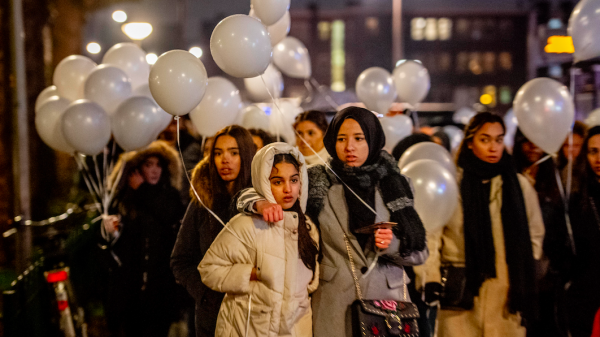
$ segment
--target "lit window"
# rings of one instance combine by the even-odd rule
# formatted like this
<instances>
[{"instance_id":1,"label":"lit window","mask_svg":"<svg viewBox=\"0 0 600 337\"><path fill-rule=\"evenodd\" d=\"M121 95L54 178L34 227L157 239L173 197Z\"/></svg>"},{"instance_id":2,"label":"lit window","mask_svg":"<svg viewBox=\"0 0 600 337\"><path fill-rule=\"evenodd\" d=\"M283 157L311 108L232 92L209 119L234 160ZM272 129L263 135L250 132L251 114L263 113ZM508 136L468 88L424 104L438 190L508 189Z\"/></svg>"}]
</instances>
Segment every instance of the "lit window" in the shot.
<instances>
[{"instance_id":1,"label":"lit window","mask_svg":"<svg viewBox=\"0 0 600 337\"><path fill-rule=\"evenodd\" d=\"M469 54L469 69L472 73L476 75L480 75L482 73L481 58L481 54L477 52L474 52Z\"/></svg>"},{"instance_id":2,"label":"lit window","mask_svg":"<svg viewBox=\"0 0 600 337\"><path fill-rule=\"evenodd\" d=\"M444 52L438 55L440 56L437 58L438 62L438 70L441 72L447 72L450 70L452 61L451 54L447 52Z\"/></svg>"},{"instance_id":3,"label":"lit window","mask_svg":"<svg viewBox=\"0 0 600 337\"><path fill-rule=\"evenodd\" d=\"M318 23L318 27L319 39L323 41L324 41L328 40L331 34L331 23L326 21L322 21Z\"/></svg>"},{"instance_id":4,"label":"lit window","mask_svg":"<svg viewBox=\"0 0 600 337\"><path fill-rule=\"evenodd\" d=\"M470 25L470 21L466 19L463 18L456 21L456 32L459 38L466 39L469 37Z\"/></svg>"},{"instance_id":5,"label":"lit window","mask_svg":"<svg viewBox=\"0 0 600 337\"><path fill-rule=\"evenodd\" d=\"M553 65L551 66L550 66L548 71L549 75L550 76L554 78L561 78L563 75L563 70L561 66L559 65Z\"/></svg>"},{"instance_id":6,"label":"lit window","mask_svg":"<svg viewBox=\"0 0 600 337\"><path fill-rule=\"evenodd\" d=\"M365 21L365 27L369 30L376 33L377 32L379 31L379 19L375 17L367 17Z\"/></svg>"},{"instance_id":7,"label":"lit window","mask_svg":"<svg viewBox=\"0 0 600 337\"><path fill-rule=\"evenodd\" d=\"M416 17L418 18L413 18L411 21L411 38L414 40L419 41L424 39L424 29L426 25L426 21L425 19L421 17Z\"/></svg>"},{"instance_id":8,"label":"lit window","mask_svg":"<svg viewBox=\"0 0 600 337\"><path fill-rule=\"evenodd\" d=\"M452 32L452 20L448 18L440 18L438 21L439 39L442 40L448 40L451 38Z\"/></svg>"},{"instance_id":9,"label":"lit window","mask_svg":"<svg viewBox=\"0 0 600 337\"><path fill-rule=\"evenodd\" d=\"M485 52L483 58L483 71L486 73L494 73L495 71L496 57L495 53L491 52Z\"/></svg>"},{"instance_id":10,"label":"lit window","mask_svg":"<svg viewBox=\"0 0 600 337\"><path fill-rule=\"evenodd\" d=\"M427 18L426 20L425 35L426 40L431 41L437 40L438 36L437 21L435 18Z\"/></svg>"},{"instance_id":11,"label":"lit window","mask_svg":"<svg viewBox=\"0 0 600 337\"><path fill-rule=\"evenodd\" d=\"M344 45L345 33L345 23L340 20L336 20L331 25L331 90L337 92L342 92L346 90L345 79L345 49Z\"/></svg>"},{"instance_id":12,"label":"lit window","mask_svg":"<svg viewBox=\"0 0 600 337\"><path fill-rule=\"evenodd\" d=\"M501 105L502 104L511 104L512 102L512 95L511 90L509 86L501 86L500 89L499 97Z\"/></svg>"},{"instance_id":13,"label":"lit window","mask_svg":"<svg viewBox=\"0 0 600 337\"><path fill-rule=\"evenodd\" d=\"M511 70L513 66L512 61L512 55L508 52L502 52L501 54L500 52L499 59L500 67L504 70Z\"/></svg>"}]
</instances>

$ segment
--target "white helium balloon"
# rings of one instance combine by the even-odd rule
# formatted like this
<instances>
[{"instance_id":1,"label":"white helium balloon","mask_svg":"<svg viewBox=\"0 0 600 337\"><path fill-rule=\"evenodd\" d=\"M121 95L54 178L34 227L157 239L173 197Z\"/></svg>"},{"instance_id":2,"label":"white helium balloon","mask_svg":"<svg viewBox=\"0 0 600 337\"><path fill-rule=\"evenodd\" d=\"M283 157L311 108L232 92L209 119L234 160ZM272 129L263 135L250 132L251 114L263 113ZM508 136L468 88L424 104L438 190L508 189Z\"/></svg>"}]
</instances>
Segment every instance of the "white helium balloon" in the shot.
<instances>
[{"instance_id":1,"label":"white helium balloon","mask_svg":"<svg viewBox=\"0 0 600 337\"><path fill-rule=\"evenodd\" d=\"M50 147L55 150L70 153L74 152L74 148L69 145L65 139L62 129L62 124L61 120L62 116L70 104L70 101L64 98L57 96L52 96L44 101L44 102L39 108L35 117L35 123L36 129L41 139Z\"/></svg>"},{"instance_id":2,"label":"white helium balloon","mask_svg":"<svg viewBox=\"0 0 600 337\"><path fill-rule=\"evenodd\" d=\"M516 94L513 104L513 109L518 121L519 127L526 137L545 152L551 154L555 154L560 149L574 122L574 104L567 87L557 81L547 78L536 78L523 85Z\"/></svg>"},{"instance_id":3,"label":"white helium balloon","mask_svg":"<svg viewBox=\"0 0 600 337\"><path fill-rule=\"evenodd\" d=\"M397 145L399 141L412 134L413 128L413 124L412 120L408 116L401 114L390 117L384 117L379 119L385 134L386 142L385 147L391 151Z\"/></svg>"},{"instance_id":4,"label":"white helium balloon","mask_svg":"<svg viewBox=\"0 0 600 337\"><path fill-rule=\"evenodd\" d=\"M504 121L506 128L506 133L504 138L504 142L506 146L512 149L512 148L514 144L514 136L515 136L518 125L518 123L517 119L514 114L513 110L512 108L508 110L508 111L504 117Z\"/></svg>"},{"instance_id":5,"label":"white helium balloon","mask_svg":"<svg viewBox=\"0 0 600 337\"><path fill-rule=\"evenodd\" d=\"M365 105L369 109L379 113L386 114L389 110L389 108L396 98L397 94L396 89L391 74L385 69L377 67L373 67L367 69L361 73L356 82L356 92L357 96Z\"/></svg>"},{"instance_id":6,"label":"white helium balloon","mask_svg":"<svg viewBox=\"0 0 600 337\"><path fill-rule=\"evenodd\" d=\"M210 41L210 49L214 60L223 71L232 76L242 78L255 77L264 73L270 63L272 55L272 48L269 35L267 29L260 21L247 15L232 15L221 21L214 29Z\"/></svg>"},{"instance_id":7,"label":"white helium balloon","mask_svg":"<svg viewBox=\"0 0 600 337\"><path fill-rule=\"evenodd\" d=\"M37 113L39 109L45 102L49 98L54 96L58 96L58 92L56 87L55 85L51 85L43 90L38 96L35 103L35 112Z\"/></svg>"},{"instance_id":8,"label":"white helium balloon","mask_svg":"<svg viewBox=\"0 0 600 337\"><path fill-rule=\"evenodd\" d=\"M130 79L133 89L148 83L150 67L146 60L146 54L140 47L133 43L128 42L126 43L119 43L110 48L103 57L102 63L112 65L117 67L124 71Z\"/></svg>"},{"instance_id":9,"label":"white helium balloon","mask_svg":"<svg viewBox=\"0 0 600 337\"><path fill-rule=\"evenodd\" d=\"M201 102L190 112L190 117L199 134L206 136L212 136L221 129L234 123L242 105L241 98L238 90L232 82L222 77L210 77L208 81L206 92Z\"/></svg>"},{"instance_id":10,"label":"white helium balloon","mask_svg":"<svg viewBox=\"0 0 600 337\"><path fill-rule=\"evenodd\" d=\"M453 122L459 124L467 125L471 119L472 117L476 115L476 111L471 108L467 107L462 107L453 113Z\"/></svg>"},{"instance_id":11,"label":"white helium balloon","mask_svg":"<svg viewBox=\"0 0 600 337\"><path fill-rule=\"evenodd\" d=\"M285 14L289 10L290 4L290 0L251 0L252 9L257 17L262 21L264 25L269 26L274 24L278 22Z\"/></svg>"},{"instance_id":12,"label":"white helium balloon","mask_svg":"<svg viewBox=\"0 0 600 337\"><path fill-rule=\"evenodd\" d=\"M169 125L173 118L173 116L169 114L159 107L157 102L154 99L150 91L149 84L147 83L142 85L135 89L133 95L136 96L143 96L147 97L153 101L156 104L159 111L158 116L159 114L159 120L156 125L156 130L155 132L157 136Z\"/></svg>"},{"instance_id":13,"label":"white helium balloon","mask_svg":"<svg viewBox=\"0 0 600 337\"><path fill-rule=\"evenodd\" d=\"M585 123L588 128L592 128L592 127L600 125L600 108L598 108L589 113L588 117L586 118Z\"/></svg>"},{"instance_id":14,"label":"white helium balloon","mask_svg":"<svg viewBox=\"0 0 600 337\"><path fill-rule=\"evenodd\" d=\"M307 49L303 43L299 40L297 38L288 36L286 37L273 48L273 60L276 66L286 75L293 78L307 79L310 78L312 72L310 56Z\"/></svg>"},{"instance_id":15,"label":"white helium balloon","mask_svg":"<svg viewBox=\"0 0 600 337\"><path fill-rule=\"evenodd\" d=\"M433 160L426 159L422 159L409 164L400 171L409 178L410 178L414 189L414 198L415 208L421 219L427 231L433 231L444 226L451 218L458 204L458 187L454 175L437 162Z\"/></svg>"},{"instance_id":16,"label":"white helium balloon","mask_svg":"<svg viewBox=\"0 0 600 337\"><path fill-rule=\"evenodd\" d=\"M110 119L107 113L97 103L87 100L77 100L67 108L62 117L62 130L67 143L77 151L83 154L92 156L100 153L109 142L111 135L111 130Z\"/></svg>"},{"instance_id":17,"label":"white helium balloon","mask_svg":"<svg viewBox=\"0 0 600 337\"><path fill-rule=\"evenodd\" d=\"M443 131L447 134L450 139L451 147L453 153L457 150L461 143L464 137L464 132L459 128L453 125L448 125L443 127Z\"/></svg>"},{"instance_id":18,"label":"white helium balloon","mask_svg":"<svg viewBox=\"0 0 600 337\"><path fill-rule=\"evenodd\" d=\"M600 31L600 18L598 14L600 13L600 1L596 0L581 0L575 7L570 17L568 27L568 32L573 40L575 62L587 60L600 56L600 36L597 31Z\"/></svg>"},{"instance_id":19,"label":"white helium balloon","mask_svg":"<svg viewBox=\"0 0 600 337\"><path fill-rule=\"evenodd\" d=\"M154 99L160 107L168 113L175 116L179 116L187 114L199 104L205 93L208 81L206 70L202 62L196 57L187 51L179 50L172 50L161 55L151 69L149 81L149 87Z\"/></svg>"},{"instance_id":20,"label":"white helium balloon","mask_svg":"<svg viewBox=\"0 0 600 337\"><path fill-rule=\"evenodd\" d=\"M71 55L62 60L57 66L54 72L53 79L53 84L57 87L58 95L72 101L83 98L84 97L83 92L84 83L87 77L96 67L96 63L86 57L79 55Z\"/></svg>"},{"instance_id":21,"label":"white helium balloon","mask_svg":"<svg viewBox=\"0 0 600 337\"><path fill-rule=\"evenodd\" d=\"M244 81L245 86L251 99L257 102L272 102L271 95L276 99L281 97L284 87L284 83L282 75L273 64L270 64L263 75L251 78L245 78ZM267 87L271 94L270 96Z\"/></svg>"},{"instance_id":22,"label":"white helium balloon","mask_svg":"<svg viewBox=\"0 0 600 337\"><path fill-rule=\"evenodd\" d=\"M288 10L281 19L274 24L267 27L268 31L271 41L272 46L276 45L284 39L289 33L291 25L291 20L290 15Z\"/></svg>"},{"instance_id":23,"label":"white helium balloon","mask_svg":"<svg viewBox=\"0 0 600 337\"><path fill-rule=\"evenodd\" d=\"M241 126L247 129L260 129L268 132L270 123L269 117L263 110L258 107L254 105L251 105L241 110Z\"/></svg>"},{"instance_id":24,"label":"white helium balloon","mask_svg":"<svg viewBox=\"0 0 600 337\"><path fill-rule=\"evenodd\" d=\"M114 138L117 143L126 151L136 150L145 147L155 140L157 135L156 130L161 118L159 108L150 98L142 96L134 96L123 102L111 118L111 125Z\"/></svg>"},{"instance_id":25,"label":"white helium balloon","mask_svg":"<svg viewBox=\"0 0 600 337\"><path fill-rule=\"evenodd\" d=\"M91 101L98 103L110 116L114 113L121 102L131 96L132 92L132 87L128 76L124 71L114 66L102 64L89 74L85 82L84 89L85 98Z\"/></svg>"},{"instance_id":26,"label":"white helium balloon","mask_svg":"<svg viewBox=\"0 0 600 337\"><path fill-rule=\"evenodd\" d=\"M450 153L442 146L432 142L422 142L409 147L402 155L398 163L398 167L402 169L413 162L424 159L434 160L451 173L456 175L456 167Z\"/></svg>"},{"instance_id":27,"label":"white helium balloon","mask_svg":"<svg viewBox=\"0 0 600 337\"><path fill-rule=\"evenodd\" d=\"M431 84L430 81L430 76L427 69L420 62L411 60L402 60L398 62L396 67L393 72L393 77L399 100L411 104L413 106L423 101L429 92Z\"/></svg>"}]
</instances>

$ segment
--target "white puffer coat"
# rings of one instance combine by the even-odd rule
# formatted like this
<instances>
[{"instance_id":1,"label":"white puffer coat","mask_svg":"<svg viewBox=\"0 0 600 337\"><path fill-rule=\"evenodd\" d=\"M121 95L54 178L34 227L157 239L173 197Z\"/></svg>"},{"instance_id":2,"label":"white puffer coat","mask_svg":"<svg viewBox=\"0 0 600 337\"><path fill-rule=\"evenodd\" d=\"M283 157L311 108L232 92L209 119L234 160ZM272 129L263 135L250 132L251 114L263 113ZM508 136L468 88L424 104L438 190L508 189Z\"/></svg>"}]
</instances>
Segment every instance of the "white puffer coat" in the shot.
<instances>
[{"instance_id":1,"label":"white puffer coat","mask_svg":"<svg viewBox=\"0 0 600 337\"><path fill-rule=\"evenodd\" d=\"M312 313L308 294L317 289L319 277L318 266L315 275L303 264L298 252L298 215L294 212L284 212L284 220L274 223L266 223L262 217L238 215L231 220L216 238L198 267L204 283L214 290L226 293L219 312L215 336L223 337L234 336L270 336L312 337ZM284 143L274 143L266 146L257 153L252 162L252 179L255 190L271 203L276 203L271 191L269 178L273 164L274 155L281 153L288 153L293 155L301 165L300 170L301 189L299 198L302 210L305 210L308 192L308 185L306 165L303 157L298 150ZM310 235L315 242L320 242L317 227L307 218L307 223L310 227ZM250 281L251 271L256 266L259 281Z\"/></svg>"}]
</instances>

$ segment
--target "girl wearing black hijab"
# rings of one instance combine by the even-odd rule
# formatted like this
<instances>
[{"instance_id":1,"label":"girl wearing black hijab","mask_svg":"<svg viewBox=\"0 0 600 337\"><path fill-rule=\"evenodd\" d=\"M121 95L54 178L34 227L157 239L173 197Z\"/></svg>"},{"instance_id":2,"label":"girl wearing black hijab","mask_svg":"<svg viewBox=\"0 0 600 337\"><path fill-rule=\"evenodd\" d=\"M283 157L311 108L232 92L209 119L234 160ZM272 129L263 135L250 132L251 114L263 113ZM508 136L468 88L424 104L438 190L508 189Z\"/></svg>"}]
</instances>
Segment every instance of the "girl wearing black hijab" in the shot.
<instances>
[{"instance_id":1,"label":"girl wearing black hijab","mask_svg":"<svg viewBox=\"0 0 600 337\"><path fill-rule=\"evenodd\" d=\"M385 138L381 125L373 113L363 108L349 107L338 112L329 126L324 139L325 146L332 158L329 163L339 178L322 164L309 168L309 197L306 214L320 226L322 242L322 262L320 266L320 286L312 297L314 336L352 336L352 324L349 307L356 298L355 289L344 238L344 233L348 237L364 299L386 299L409 302L405 287L409 281L404 272L403 266L423 264L428 255L423 225L413 206L413 196L408 180L400 174L395 159L383 150ZM238 201L238 210L247 212L253 210L267 218L278 221L278 210L275 206L252 197L252 192L248 191ZM356 230L381 221L391 221L399 224L391 231L382 230L374 234L360 234Z\"/></svg>"},{"instance_id":2,"label":"girl wearing black hijab","mask_svg":"<svg viewBox=\"0 0 600 337\"><path fill-rule=\"evenodd\" d=\"M438 337L526 336L526 329L522 326L536 317L535 262L541 257L544 228L536 192L526 178L517 173L511 157L505 150L504 143L505 127L501 117L488 113L481 113L472 118L466 129L465 136L457 154L458 178L461 200L451 220L443 227L428 234L431 255L423 270L416 270L425 280L426 299L432 303L439 294L442 277L440 267L450 265L456 268L464 268L464 274L446 279L445 299L438 314ZM463 298L463 305L449 309L447 300L451 297ZM453 284L465 284L464 289L449 286Z\"/></svg>"},{"instance_id":3,"label":"girl wearing black hijab","mask_svg":"<svg viewBox=\"0 0 600 337\"><path fill-rule=\"evenodd\" d=\"M594 315L600 307L600 217L599 213L600 205L600 125L590 129L577 160L581 167L586 167L580 183L580 190L570 199L570 214L576 251L576 255L571 266L571 283L567 293L567 304L569 331L573 337L591 337Z\"/></svg>"}]
</instances>

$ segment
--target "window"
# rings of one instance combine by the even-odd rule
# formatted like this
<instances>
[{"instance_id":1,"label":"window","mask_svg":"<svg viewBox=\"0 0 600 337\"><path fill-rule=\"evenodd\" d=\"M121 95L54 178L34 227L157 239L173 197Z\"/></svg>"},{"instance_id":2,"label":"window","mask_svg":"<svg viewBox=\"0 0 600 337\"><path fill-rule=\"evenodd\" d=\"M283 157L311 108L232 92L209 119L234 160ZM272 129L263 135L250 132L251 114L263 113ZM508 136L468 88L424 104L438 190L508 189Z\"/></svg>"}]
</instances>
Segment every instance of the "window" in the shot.
<instances>
[{"instance_id":1,"label":"window","mask_svg":"<svg viewBox=\"0 0 600 337\"><path fill-rule=\"evenodd\" d=\"M481 54L478 52L473 52L469 54L469 69L472 73L476 75L480 75L482 72L482 65Z\"/></svg>"},{"instance_id":2,"label":"window","mask_svg":"<svg viewBox=\"0 0 600 337\"><path fill-rule=\"evenodd\" d=\"M419 41L424 39L424 30L427 24L425 19L421 17L416 17L418 18L413 18L411 21L411 38L416 41Z\"/></svg>"},{"instance_id":3,"label":"window","mask_svg":"<svg viewBox=\"0 0 600 337\"><path fill-rule=\"evenodd\" d=\"M508 52L501 52L499 56L499 60L500 68L503 70L511 70L513 66L512 59L512 55Z\"/></svg>"},{"instance_id":4,"label":"window","mask_svg":"<svg viewBox=\"0 0 600 337\"><path fill-rule=\"evenodd\" d=\"M443 52L438 56L437 61L437 65L438 71L442 72L446 72L450 71L452 60L451 54L447 52Z\"/></svg>"},{"instance_id":5,"label":"window","mask_svg":"<svg viewBox=\"0 0 600 337\"><path fill-rule=\"evenodd\" d=\"M345 32L345 23L340 20L336 20L331 25L331 90L337 92L342 92L346 90L345 81L345 48L344 44Z\"/></svg>"},{"instance_id":6,"label":"window","mask_svg":"<svg viewBox=\"0 0 600 337\"><path fill-rule=\"evenodd\" d=\"M427 18L426 20L425 35L426 40L431 41L437 40L438 36L437 21L435 18Z\"/></svg>"},{"instance_id":7,"label":"window","mask_svg":"<svg viewBox=\"0 0 600 337\"><path fill-rule=\"evenodd\" d=\"M493 73L495 72L496 62L496 57L495 53L491 52L485 52L483 56L483 72L486 73Z\"/></svg>"},{"instance_id":8,"label":"window","mask_svg":"<svg viewBox=\"0 0 600 337\"><path fill-rule=\"evenodd\" d=\"M438 32L439 40L448 40L451 38L452 34L452 20L448 18L440 18L438 21Z\"/></svg>"},{"instance_id":9,"label":"window","mask_svg":"<svg viewBox=\"0 0 600 337\"><path fill-rule=\"evenodd\" d=\"M499 99L501 104L511 104L512 102L512 95L511 88L508 86L501 86L500 88Z\"/></svg>"},{"instance_id":10,"label":"window","mask_svg":"<svg viewBox=\"0 0 600 337\"><path fill-rule=\"evenodd\" d=\"M462 18L456 21L456 31L457 37L464 40L469 38L470 36L470 22L468 19Z\"/></svg>"},{"instance_id":11,"label":"window","mask_svg":"<svg viewBox=\"0 0 600 337\"><path fill-rule=\"evenodd\" d=\"M319 40L325 41L329 40L329 39L331 35L331 23L326 21L321 21L322 22L319 22L317 27L318 29Z\"/></svg>"},{"instance_id":12,"label":"window","mask_svg":"<svg viewBox=\"0 0 600 337\"><path fill-rule=\"evenodd\" d=\"M369 17L365 19L365 26L367 30L375 35L377 35L379 32L379 19L376 17Z\"/></svg>"},{"instance_id":13,"label":"window","mask_svg":"<svg viewBox=\"0 0 600 337\"><path fill-rule=\"evenodd\" d=\"M457 54L456 65L456 72L460 74L465 73L467 70L469 60L468 55L466 52L461 52Z\"/></svg>"}]
</instances>

